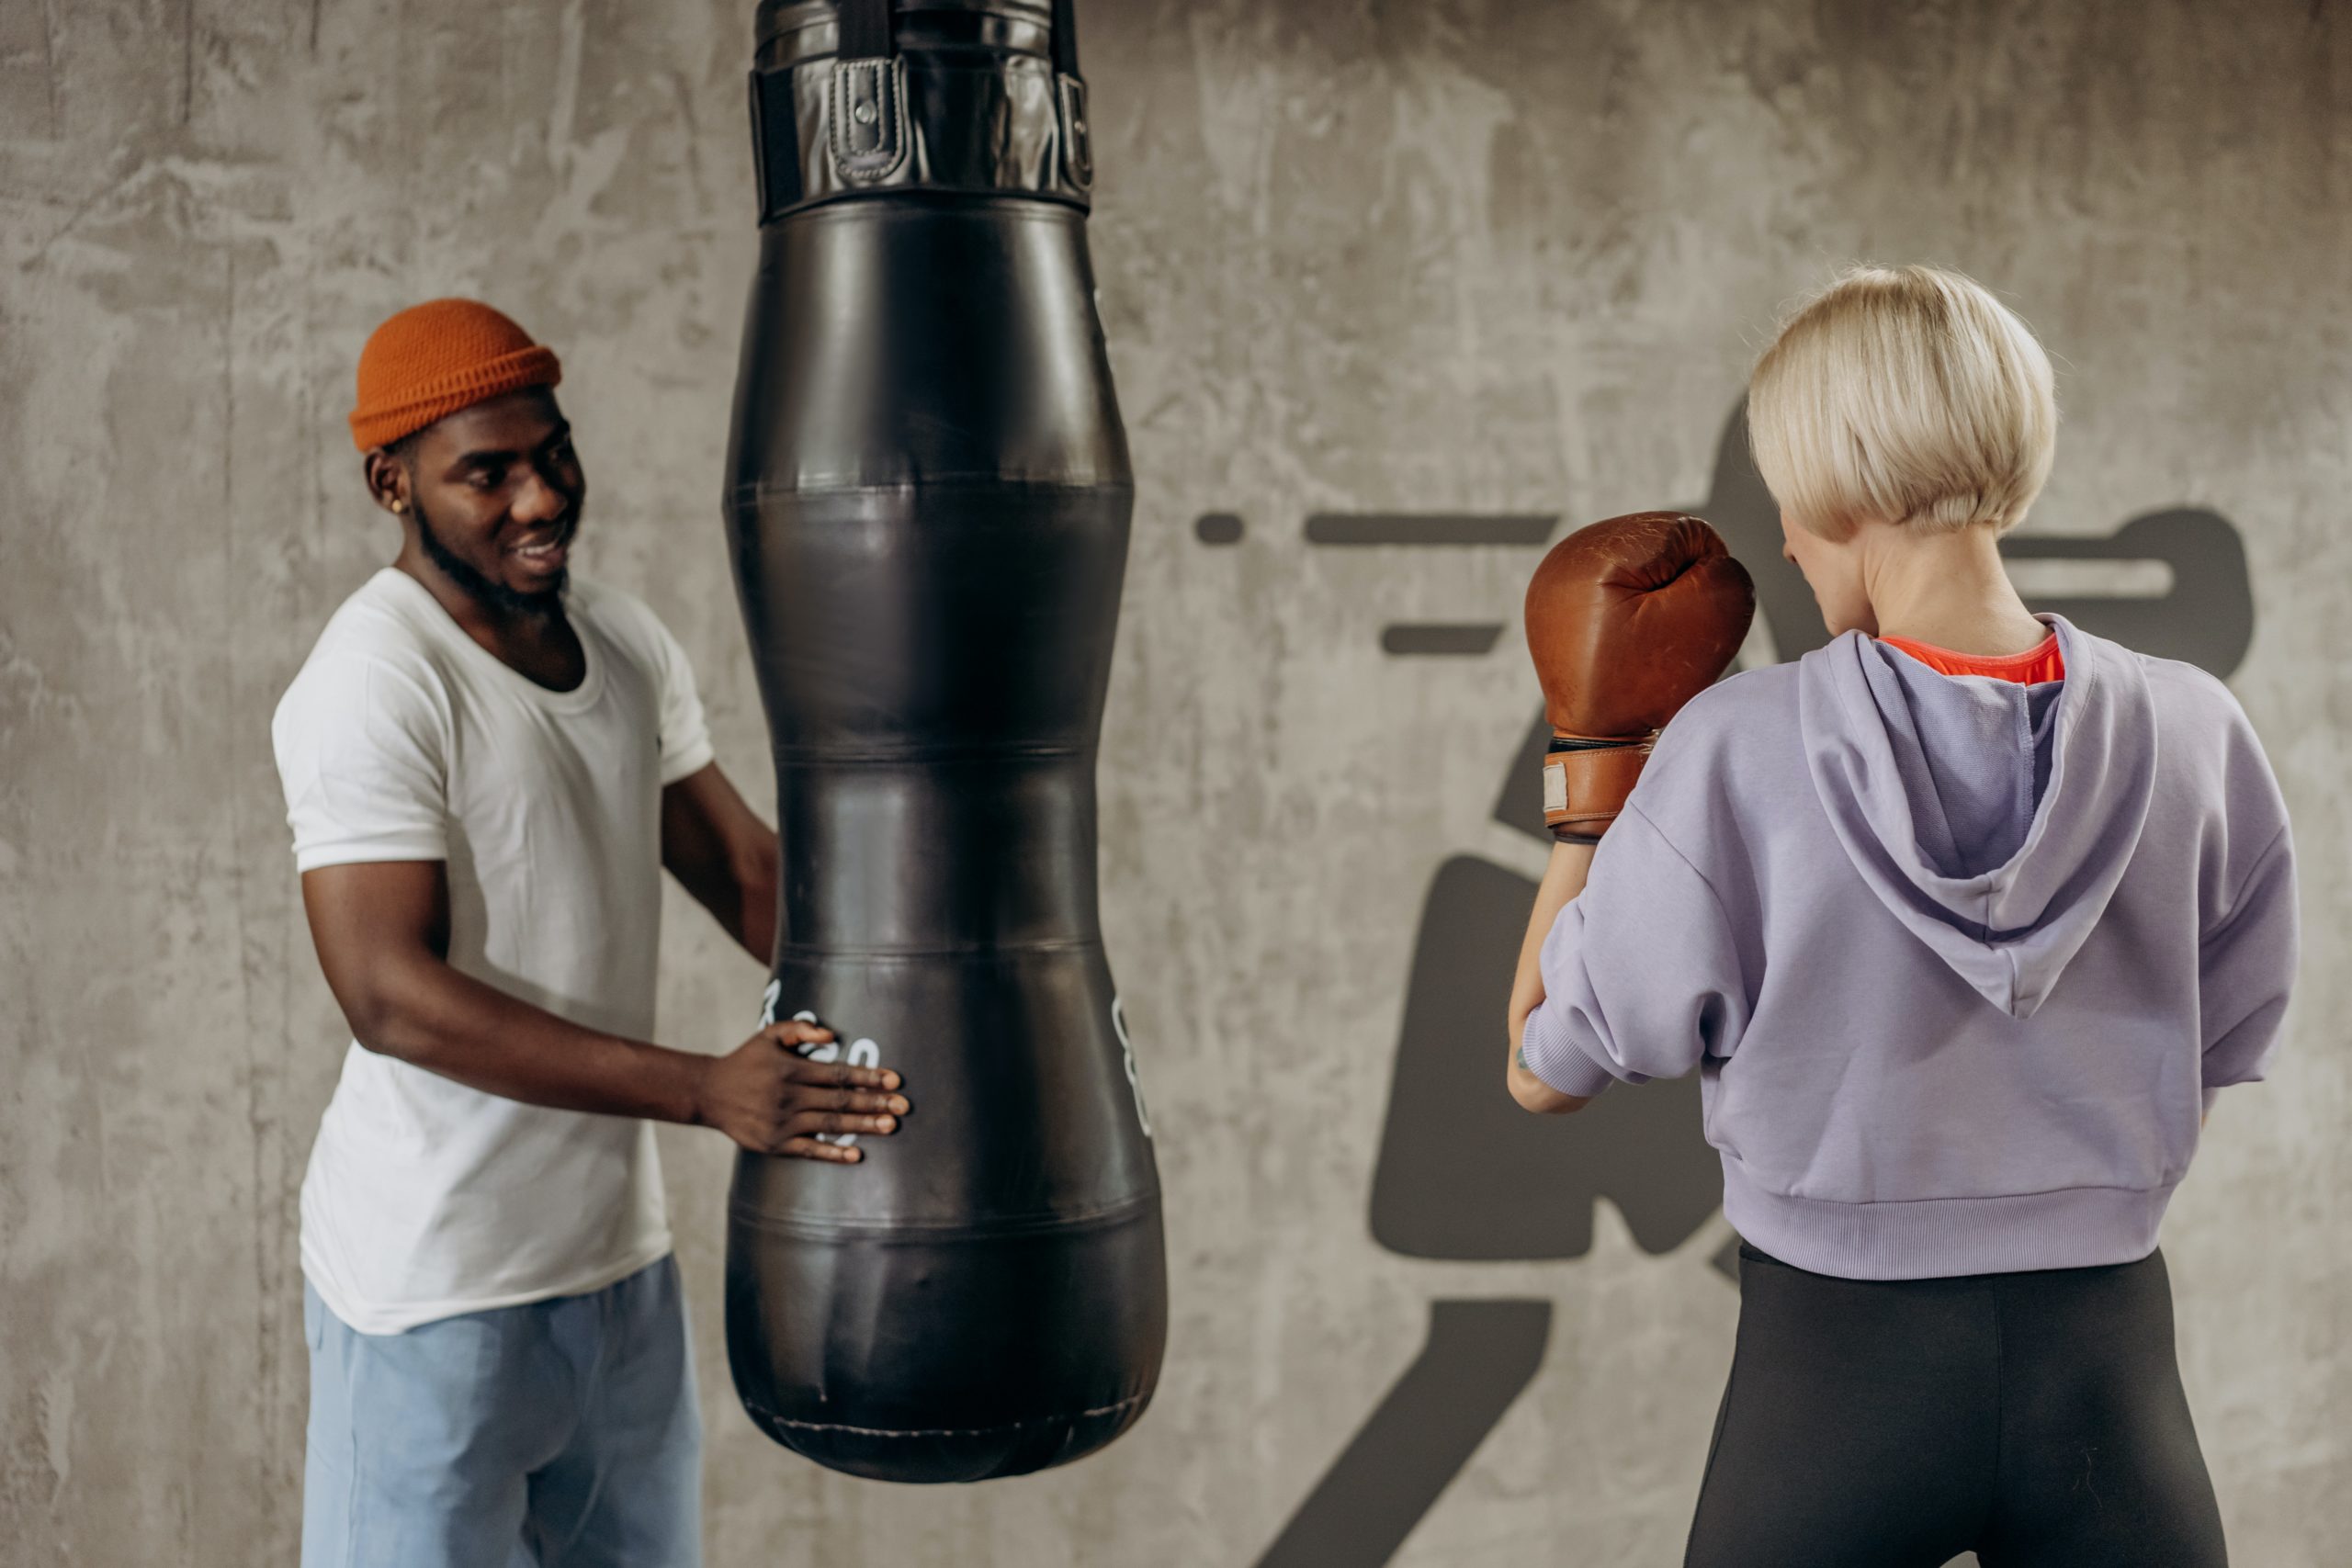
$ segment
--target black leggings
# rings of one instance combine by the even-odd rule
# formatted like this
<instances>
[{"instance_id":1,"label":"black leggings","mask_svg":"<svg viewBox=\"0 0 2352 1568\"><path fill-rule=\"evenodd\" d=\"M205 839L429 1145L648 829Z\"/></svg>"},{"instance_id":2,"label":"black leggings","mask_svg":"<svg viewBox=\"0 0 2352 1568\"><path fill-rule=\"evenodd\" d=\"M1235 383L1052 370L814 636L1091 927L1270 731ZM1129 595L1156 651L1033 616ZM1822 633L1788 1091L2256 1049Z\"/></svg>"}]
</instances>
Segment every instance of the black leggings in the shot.
<instances>
[{"instance_id":1,"label":"black leggings","mask_svg":"<svg viewBox=\"0 0 2352 1568\"><path fill-rule=\"evenodd\" d=\"M2220 1568L2226 1561L2220 1517L2177 1369L2169 1282L2160 1253L2120 1266L1917 1280L1854 1281L1804 1271L1741 1245L1738 1340L1685 1557L1689 1568L1935 1568L1973 1549L1984 1568Z\"/></svg>"}]
</instances>

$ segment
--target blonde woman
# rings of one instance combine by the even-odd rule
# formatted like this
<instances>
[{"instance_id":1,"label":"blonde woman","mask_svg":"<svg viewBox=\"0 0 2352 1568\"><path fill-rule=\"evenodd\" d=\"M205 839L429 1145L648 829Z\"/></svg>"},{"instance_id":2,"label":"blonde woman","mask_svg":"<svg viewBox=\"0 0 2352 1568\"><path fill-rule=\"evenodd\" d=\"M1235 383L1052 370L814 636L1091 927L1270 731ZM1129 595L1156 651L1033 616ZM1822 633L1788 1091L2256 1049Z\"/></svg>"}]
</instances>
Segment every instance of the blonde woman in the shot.
<instances>
[{"instance_id":1,"label":"blonde woman","mask_svg":"<svg viewBox=\"0 0 2352 1568\"><path fill-rule=\"evenodd\" d=\"M1847 273L1790 319L1753 372L1748 423L1759 468L1783 510L1784 552L1811 584L1834 641L1795 662L1743 672L1703 690L1674 716L1598 844L1557 846L1532 919L1510 1010L1511 1092L1531 1111L1574 1111L1612 1081L1702 1073L1707 1135L1724 1162L1726 1213L1742 1236L1740 1330L1685 1557L1691 1568L1931 1568L1973 1549L1987 1568L2223 1563L2221 1521L2178 1376L2158 1224L2219 1089L2260 1077L2277 1043L2300 942L2291 834L2275 776L2240 706L2217 679L2027 610L2004 572L1996 542L2022 520L2050 471L2055 421L2050 365L2025 324L1976 283L1922 266Z\"/></svg>"}]
</instances>

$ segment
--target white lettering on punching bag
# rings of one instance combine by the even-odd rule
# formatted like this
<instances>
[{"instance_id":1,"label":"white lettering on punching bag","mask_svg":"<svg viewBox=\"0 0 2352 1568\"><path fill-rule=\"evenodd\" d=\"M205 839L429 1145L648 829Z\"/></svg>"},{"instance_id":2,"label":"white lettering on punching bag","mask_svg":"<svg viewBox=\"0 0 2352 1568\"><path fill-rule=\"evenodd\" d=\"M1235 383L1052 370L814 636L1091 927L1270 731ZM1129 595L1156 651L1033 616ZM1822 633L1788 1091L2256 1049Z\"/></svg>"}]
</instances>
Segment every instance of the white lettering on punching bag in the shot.
<instances>
[{"instance_id":1,"label":"white lettering on punching bag","mask_svg":"<svg viewBox=\"0 0 2352 1568\"><path fill-rule=\"evenodd\" d=\"M879 1044L871 1038L861 1037L849 1043L845 1054L850 1066L871 1067L879 1066ZM842 1059L843 1048L838 1040L795 1045L796 1053L812 1061L828 1064ZM772 979L763 995L761 1027L768 1027L775 1023L781 998L781 980ZM855 1145L858 1134L811 1134L818 1142L844 1146ZM815 1012L804 1010L792 1015L795 1021L820 1023ZM1132 1080L1132 1062L1128 1070Z\"/></svg>"},{"instance_id":2,"label":"white lettering on punching bag","mask_svg":"<svg viewBox=\"0 0 2352 1568\"><path fill-rule=\"evenodd\" d=\"M1123 1051L1125 1072L1130 1086L1141 1130L1148 1138L1151 1136L1151 1128L1139 1082L1132 1043L1125 1019L1121 998L1114 996L1111 1008L1111 1020Z\"/></svg>"}]
</instances>

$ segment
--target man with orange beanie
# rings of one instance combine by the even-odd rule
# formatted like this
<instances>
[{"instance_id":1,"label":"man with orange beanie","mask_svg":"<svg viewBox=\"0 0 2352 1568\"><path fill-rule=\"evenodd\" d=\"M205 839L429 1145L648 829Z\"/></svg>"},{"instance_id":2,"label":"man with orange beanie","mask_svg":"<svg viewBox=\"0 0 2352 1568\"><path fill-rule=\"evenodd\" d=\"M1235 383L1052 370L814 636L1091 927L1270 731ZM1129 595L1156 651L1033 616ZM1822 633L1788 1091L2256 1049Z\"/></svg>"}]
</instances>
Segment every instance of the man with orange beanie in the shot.
<instances>
[{"instance_id":1,"label":"man with orange beanie","mask_svg":"<svg viewBox=\"0 0 2352 1568\"><path fill-rule=\"evenodd\" d=\"M308 918L322 966L353 1034L301 1187L300 1243L312 1384L304 1499L304 1565L693 1564L698 1561L699 1419L651 1120L708 1125L761 1152L854 1164L856 1134L888 1134L908 1108L896 1072L840 1064L827 1031L799 1021L775 1025L717 1057L650 1044L664 866L764 966L773 944L779 847L717 765L684 652L638 598L569 576L586 487L559 402L557 356L485 304L441 299L393 315L367 342L350 423L369 495L401 528L400 552L341 605L278 706L272 729Z\"/></svg>"}]
</instances>

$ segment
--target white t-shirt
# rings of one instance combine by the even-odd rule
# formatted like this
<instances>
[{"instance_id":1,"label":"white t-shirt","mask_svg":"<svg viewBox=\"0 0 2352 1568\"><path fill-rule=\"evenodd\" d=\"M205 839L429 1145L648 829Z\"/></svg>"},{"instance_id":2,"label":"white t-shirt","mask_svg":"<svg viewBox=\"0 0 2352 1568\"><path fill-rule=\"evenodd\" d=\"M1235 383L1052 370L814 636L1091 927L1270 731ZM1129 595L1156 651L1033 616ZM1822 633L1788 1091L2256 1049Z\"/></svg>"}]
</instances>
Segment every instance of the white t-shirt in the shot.
<instances>
[{"instance_id":1,"label":"white t-shirt","mask_svg":"<svg viewBox=\"0 0 2352 1568\"><path fill-rule=\"evenodd\" d=\"M334 614L276 712L272 733L300 870L357 862L446 861L451 902L450 964L507 993L585 1027L642 1040L652 1032L661 911L660 790L708 764L713 755L688 661L675 640L639 599L574 580L566 605L585 653L585 678L570 693L542 688L471 640L417 580L389 568L377 573ZM595 1291L664 1256L671 1248L652 1127L640 1120L540 1108L483 1093L352 1043L313 1147L300 1200L302 1271L334 1314L361 1333L388 1334L453 1314Z\"/></svg>"}]
</instances>

